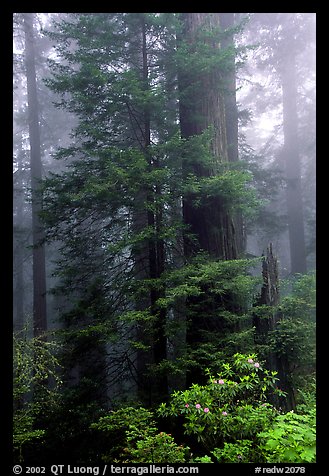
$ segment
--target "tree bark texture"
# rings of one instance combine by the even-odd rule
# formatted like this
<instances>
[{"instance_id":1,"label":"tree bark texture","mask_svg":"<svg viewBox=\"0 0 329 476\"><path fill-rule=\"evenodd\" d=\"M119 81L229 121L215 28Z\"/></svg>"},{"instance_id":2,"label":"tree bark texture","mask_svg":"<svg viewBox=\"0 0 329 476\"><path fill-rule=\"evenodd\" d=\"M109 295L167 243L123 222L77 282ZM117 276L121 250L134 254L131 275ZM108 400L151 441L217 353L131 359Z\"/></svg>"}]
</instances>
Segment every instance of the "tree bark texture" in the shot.
<instances>
[{"instance_id":1,"label":"tree bark texture","mask_svg":"<svg viewBox=\"0 0 329 476\"><path fill-rule=\"evenodd\" d=\"M30 151L31 181L32 195L32 225L33 247L33 313L34 335L39 336L47 330L46 284L45 257L45 249L43 244L44 234L39 216L42 207L38 194L39 182L42 177L42 170L39 119L35 58L34 34L33 29L33 14L24 12L25 52L26 76L27 82L28 116Z\"/></svg>"},{"instance_id":2,"label":"tree bark texture","mask_svg":"<svg viewBox=\"0 0 329 476\"><path fill-rule=\"evenodd\" d=\"M224 93L225 116L226 122L227 147L228 159L229 163L234 163L239 160L238 139L238 111L236 97L236 91L237 87L236 82L236 76L235 55L232 55L230 62L231 63L225 76ZM246 240L243 223L243 219L241 211L237 211L234 215L238 253L240 253L245 250L246 244ZM233 29L236 22L235 18L236 14L234 13L221 13L220 22L223 30ZM222 44L223 48L234 48L234 35L232 32L223 39Z\"/></svg>"},{"instance_id":3,"label":"tree bark texture","mask_svg":"<svg viewBox=\"0 0 329 476\"><path fill-rule=\"evenodd\" d=\"M211 61L202 71L192 66L185 72L183 67L179 74L180 116L181 136L186 139L199 135L211 127L213 135L210 146L213 162L206 165L199 161L192 163L183 163L183 175L192 172L197 178L210 177L217 175L221 166L229 163L227 135L227 121L223 88L224 81L224 74L216 62ZM201 197L202 204L198 195L190 192L183 197L183 220L189 229L184 237L184 254L187 259L204 250L212 259L228 260L237 259L241 250L239 246L242 241L238 234L237 223L219 196ZM187 318L186 343L194 350L204 341L204 331L213 333L222 331L223 321L217 317L218 311L223 304L220 297L210 296L208 290L204 289L203 297L189 298L186 303ZM182 13L183 30L181 40L183 45L187 46L192 55L200 46L200 41L205 43L210 52L210 56L214 57L221 46L215 38L199 35L203 28L211 32L221 29L221 14L215 13ZM203 374L194 369L192 382L192 375L187 372L186 379L187 386L202 380ZM234 131L231 138L235 145L236 138ZM196 206L196 199L200 202Z\"/></svg>"},{"instance_id":4,"label":"tree bark texture","mask_svg":"<svg viewBox=\"0 0 329 476\"><path fill-rule=\"evenodd\" d=\"M221 72L218 67L211 67L203 72L189 70L186 74L182 71L179 76L180 102L180 114L181 134L183 138L188 138L202 133L211 126L213 133L211 144L211 150L213 157L213 165L209 167L198 163L194 164L194 174L199 177L209 177L217 173L218 165L229 162L226 126L225 103L223 93L220 89ZM185 252L188 257L202 250L207 252L213 257L226 260L237 258L239 253L236 224L219 199L214 197L204 205L195 206L193 193L183 197L183 213L184 221L189 227L191 234L197 238L197 244L186 235L185 240ZM220 13L183 13L182 17L184 28L182 38L190 45L192 52L197 39L197 35L201 28L215 29L220 27ZM211 41L209 46L216 50L221 46Z\"/></svg>"},{"instance_id":5,"label":"tree bark texture","mask_svg":"<svg viewBox=\"0 0 329 476\"><path fill-rule=\"evenodd\" d=\"M257 305L264 305L272 307L278 305L280 300L279 291L279 283L278 262L276 257L273 253L272 243L270 243L267 249L266 256L263 255L262 268L262 273L263 283ZM278 317L274 311L271 317L267 319L255 317L253 323L256 329L257 343L265 341L269 331L274 330Z\"/></svg>"}]
</instances>

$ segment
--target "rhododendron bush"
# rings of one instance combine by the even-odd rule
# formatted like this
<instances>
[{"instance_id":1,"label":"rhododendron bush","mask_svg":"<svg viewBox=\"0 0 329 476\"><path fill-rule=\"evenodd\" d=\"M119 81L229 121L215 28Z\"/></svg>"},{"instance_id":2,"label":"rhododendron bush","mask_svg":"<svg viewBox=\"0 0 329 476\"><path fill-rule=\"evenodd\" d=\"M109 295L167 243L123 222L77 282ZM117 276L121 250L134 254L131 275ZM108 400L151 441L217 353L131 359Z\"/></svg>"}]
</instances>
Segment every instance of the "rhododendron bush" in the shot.
<instances>
[{"instance_id":1,"label":"rhododendron bush","mask_svg":"<svg viewBox=\"0 0 329 476\"><path fill-rule=\"evenodd\" d=\"M315 462L315 409L303 410L301 415L292 412L283 413L270 402L277 397L284 398L284 392L277 387L277 373L266 369L255 354L247 355L236 353L229 362L223 362L217 375L213 375L206 369L208 380L206 385L193 384L188 390L172 392L169 402L161 404L154 413L143 408L125 407L94 424L93 428L107 432L110 439L121 434L119 445L125 449L114 459L119 462L202 462L206 463L281 462ZM172 429L170 434L159 430L160 425ZM102 456L105 461L113 460L113 454Z\"/></svg>"},{"instance_id":2,"label":"rhododendron bush","mask_svg":"<svg viewBox=\"0 0 329 476\"><path fill-rule=\"evenodd\" d=\"M158 411L159 416L175 417L182 421L184 433L194 440L206 451L222 446L224 442L237 439L254 438L258 432L270 424L278 412L268 401L268 394L273 393L283 394L276 386L277 378L277 373L263 368L255 354L247 355L236 353L231 362L223 363L219 373L215 377L206 369L208 376L208 383L204 385L193 384L190 388L184 391L176 391L172 393L170 402L162 404Z\"/></svg>"}]
</instances>

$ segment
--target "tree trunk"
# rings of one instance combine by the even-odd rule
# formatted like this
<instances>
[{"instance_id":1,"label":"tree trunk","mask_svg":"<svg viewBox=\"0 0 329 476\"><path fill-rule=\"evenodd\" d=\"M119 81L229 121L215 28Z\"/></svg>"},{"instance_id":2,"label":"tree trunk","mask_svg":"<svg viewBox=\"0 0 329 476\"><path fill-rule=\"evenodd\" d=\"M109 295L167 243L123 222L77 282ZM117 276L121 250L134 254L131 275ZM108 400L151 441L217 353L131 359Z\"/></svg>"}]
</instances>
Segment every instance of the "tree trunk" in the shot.
<instances>
[{"instance_id":1,"label":"tree trunk","mask_svg":"<svg viewBox=\"0 0 329 476\"><path fill-rule=\"evenodd\" d=\"M234 162L238 161L238 114L236 100L236 80L235 61L235 57L231 56L230 64L226 76L224 95L225 111L228 152L228 158L229 162ZM223 30L233 28L235 23L234 18L235 13L221 13L220 22ZM223 39L222 44L223 48L234 47L233 37L233 33L230 33Z\"/></svg>"},{"instance_id":2,"label":"tree trunk","mask_svg":"<svg viewBox=\"0 0 329 476\"><path fill-rule=\"evenodd\" d=\"M24 246L23 212L24 202L24 196L22 174L22 165L21 160L22 150L20 146L17 156L17 162L18 168L16 172L18 179L17 178L16 207L16 223L14 223L14 274L15 278L14 307L15 314L14 315L14 329L19 332L23 330L25 322L24 315L24 252L23 254Z\"/></svg>"},{"instance_id":3,"label":"tree trunk","mask_svg":"<svg viewBox=\"0 0 329 476\"><path fill-rule=\"evenodd\" d=\"M165 333L166 317L166 310L157 306L157 301L163 294L153 282L150 286L149 295L145 298L143 303L139 303L137 307L142 310L149 308L154 319L151 331L139 325L137 337L140 341L150 347L150 352L143 350L138 352L137 357L138 383L138 395L143 402L150 405L165 399L168 394L168 380L167 375L156 372L151 377L150 368L159 364L167 358L167 341ZM140 210L137 203L138 212L135 218L135 224L140 232L145 225L153 231L152 235L145 244L139 247L139 252L135 248L135 257L137 265L136 271L140 279L147 279L156 280L161 277L165 266L165 252L164 241L159 236L162 231L162 213L161 204L157 203L161 196L161 188L159 184L154 187L150 187L140 192L142 203L147 202L147 211ZM142 132L141 137L137 138L138 142L142 149L148 162L149 171L159 166L157 159L151 156L149 151L151 142L151 112L147 103L145 104L142 116L144 121L139 128ZM144 17L140 18L142 87L146 92L149 88L149 74L146 25ZM138 269L138 263L143 264L143 268Z\"/></svg>"},{"instance_id":4,"label":"tree trunk","mask_svg":"<svg viewBox=\"0 0 329 476\"><path fill-rule=\"evenodd\" d=\"M181 73L179 78L180 100L180 120L182 137L186 138L203 133L207 128L212 127L213 131L213 137L211 143L211 150L214 160L211 167L206 167L198 163L194 165L194 174L199 177L208 177L215 174L219 164L228 163L229 159L228 154L226 126L225 103L223 95L218 85L222 73L217 68L211 68L208 72L200 74L198 70L187 74ZM194 206L194 194L184 196L183 203L183 213L184 221L189 227L190 231L197 239L196 244L185 235L185 256L192 256L202 250L207 251L212 257L226 260L237 258L239 253L237 235L236 224L219 199L214 197L206 206ZM220 14L192 13L183 13L182 17L184 24L183 39L193 45L197 40L197 33L200 28L205 27L212 29L220 27ZM214 43L213 48L218 49L219 45Z\"/></svg>"},{"instance_id":5,"label":"tree trunk","mask_svg":"<svg viewBox=\"0 0 329 476\"><path fill-rule=\"evenodd\" d=\"M235 163L239 161L238 139L238 111L236 97L236 76L235 55L232 55L228 69L225 76L224 96L225 112L226 125L227 143L228 161L231 163ZM244 231L243 220L241 211L235 212L236 235L238 251L239 253L245 250L246 243L246 239ZM235 18L236 14L232 13L221 13L220 22L223 30L232 29L235 25ZM223 40L222 44L223 48L234 48L234 35L231 31Z\"/></svg>"},{"instance_id":6,"label":"tree trunk","mask_svg":"<svg viewBox=\"0 0 329 476\"><path fill-rule=\"evenodd\" d=\"M301 167L298 146L298 127L297 104L297 97L295 59L293 52L291 52L286 59L281 71L283 111L284 149L285 166L287 183L286 186L286 193L289 237L291 264L291 273L306 273L307 269L303 214L303 206L301 186Z\"/></svg>"},{"instance_id":7,"label":"tree trunk","mask_svg":"<svg viewBox=\"0 0 329 476\"><path fill-rule=\"evenodd\" d=\"M280 301L278 262L273 253L271 242L267 249L266 257L263 256L262 270L263 282L260 296L257 303L258 307L264 305L270 307L274 307L273 311L269 317L265 317L253 316L253 325L255 328L255 344L266 347L268 344L269 333L275 330L277 324L280 319L280 316L276 308ZM294 390L289 380L289 365L284 356L280 355L272 351L268 351L266 357L269 369L278 372L279 384L282 390L288 393L286 399L283 399L272 396L273 404L284 407L288 411L295 407L295 401Z\"/></svg>"},{"instance_id":8,"label":"tree trunk","mask_svg":"<svg viewBox=\"0 0 329 476\"><path fill-rule=\"evenodd\" d=\"M223 92L220 86L223 75L218 66L211 65L201 73L196 67L193 72L190 67L188 72L180 71L179 78L181 136L186 139L201 134L210 127L213 132L210 146L213 159L211 166L198 163L192 164L192 173L201 178L215 176L218 172L219 166L229 162L227 138L227 120L225 112L225 101ZM238 231L236 222L218 196L208 197L206 202L195 205L195 199L198 198L193 192L183 196L183 219L188 228L188 232L184 237L184 255L188 259L204 250L211 258L225 260L237 259L241 250L239 245L242 241ZM189 298L186 304L187 312L187 323L186 342L192 348L196 348L202 341L202 330L217 332L221 324L216 317L216 310L221 304L210 297L205 288L203 298ZM183 29L181 41L187 43L192 52L198 47L198 37L201 29L206 28L211 31L221 28L221 14L215 13L182 13ZM187 375L187 385L200 380L202 373L194 370L193 375ZM215 53L221 46L213 40L200 40L206 41L211 51ZM191 170L191 164L183 163L183 174L187 175ZM235 144L236 137L232 133L232 140ZM190 239L190 233L194 238Z\"/></svg>"},{"instance_id":9,"label":"tree trunk","mask_svg":"<svg viewBox=\"0 0 329 476\"><path fill-rule=\"evenodd\" d=\"M266 256L263 255L262 268L263 285L262 286L260 295L256 305L258 306L265 305L270 307L277 306L280 300L279 293L278 263L277 258L273 255L272 243L270 243L267 249ZM254 316L253 322L256 332L256 343L265 343L268 335L268 332L274 330L278 317L275 311L268 319Z\"/></svg>"},{"instance_id":10,"label":"tree trunk","mask_svg":"<svg viewBox=\"0 0 329 476\"><path fill-rule=\"evenodd\" d=\"M13 317L13 327L14 333L18 335L18 339L23 339L26 334L25 324L24 303L24 251L26 248L26 232L24 228L24 201L25 203L23 176L23 156L22 137L20 137L17 153L17 168L16 172L17 180L15 183L16 192L14 200L14 211L13 245L13 258L14 284L14 297L13 308L14 312ZM22 410L27 399L27 394L20 394L13 402L14 411ZM18 381L24 378L22 369L16 368Z\"/></svg>"},{"instance_id":11,"label":"tree trunk","mask_svg":"<svg viewBox=\"0 0 329 476\"><path fill-rule=\"evenodd\" d=\"M38 194L39 182L42 177L42 169L40 139L39 119L36 76L35 61L34 32L33 34L33 14L25 13L24 18L25 46L25 55L27 86L28 110L29 135L30 149L31 180L32 198L32 222L33 256L33 314L34 336L41 336L47 329L46 290L45 249L43 244L44 234L40 221L39 216L41 209L41 202Z\"/></svg>"}]
</instances>

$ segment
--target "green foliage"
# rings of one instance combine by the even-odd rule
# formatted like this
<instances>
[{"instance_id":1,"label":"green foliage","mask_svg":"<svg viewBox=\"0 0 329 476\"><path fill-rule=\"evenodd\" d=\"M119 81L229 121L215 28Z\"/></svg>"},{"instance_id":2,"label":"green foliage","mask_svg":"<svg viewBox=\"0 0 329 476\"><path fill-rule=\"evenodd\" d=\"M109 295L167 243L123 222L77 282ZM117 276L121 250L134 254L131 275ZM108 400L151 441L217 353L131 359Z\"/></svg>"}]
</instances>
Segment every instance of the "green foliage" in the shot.
<instances>
[{"instance_id":1,"label":"green foliage","mask_svg":"<svg viewBox=\"0 0 329 476\"><path fill-rule=\"evenodd\" d=\"M278 463L282 462L295 463L315 462L315 406L300 408L301 413L290 412L281 414L270 404L266 401L268 392L276 386L276 373L268 371L258 362L255 354L246 355L236 354L231 362L223 362L221 372L215 377L208 372L209 382L204 386L193 384L188 390L173 392L170 402L159 407L158 414L162 416L181 420L186 437L197 450L197 455L191 455L192 462L211 462L216 461L222 463L242 463L257 462Z\"/></svg>"},{"instance_id":2,"label":"green foliage","mask_svg":"<svg viewBox=\"0 0 329 476\"><path fill-rule=\"evenodd\" d=\"M43 182L43 217L48 240L61 242L56 272L59 279L55 292L68 296L69 308L64 317L65 329L61 332L67 351L63 359L68 374L77 360L89 379L93 368L92 348L104 356L105 344L111 343L111 358L106 359L107 374L113 376L112 383L127 379L155 381L156 373L169 377L193 369L199 348L210 366L211 352L207 345L211 336L201 331L205 346L190 350L176 335L184 330L185 321L177 318L184 300L199 296L208 303L200 314L200 306L185 306L188 326L199 313L202 320L216 319L218 331L212 338L229 338L230 353L240 350L242 341L250 343L251 333L242 335L239 342L229 334L235 330L237 334L245 324L245 313L227 312L227 308L251 301L253 281L246 271L248 264L241 259L226 265L210 260L204 256L192 263L185 261L182 239L190 234L182 217L182 197L203 206L209 206L216 199L220 199L227 211L250 212L258 203L255 195L250 172L241 166L225 165L211 152L214 131L211 127L189 138L182 138L177 121L179 99L190 95L190 88L198 87L200 75L215 72L220 81L213 86L226 90L225 75L234 65L235 50L232 46L215 48L213 42L224 40L233 33L207 28L197 33L198 40L192 45L183 39L177 40L183 26L180 14L125 13L93 14L72 14L56 24L50 36L56 43L58 61L51 61L52 76L46 80L48 87L58 95L58 107L75 114L77 123L72 135L72 144L57 151L56 158L67 162L67 168L60 173L50 175ZM148 362L142 376L136 376L135 358L144 355L147 360L159 336L175 348L175 358L163 355L159 362ZM178 72L191 75L186 87L177 86ZM99 366L95 371L95 380L102 381L102 375L97 379ZM164 325L158 326L161 314Z\"/></svg>"},{"instance_id":3,"label":"green foliage","mask_svg":"<svg viewBox=\"0 0 329 476\"><path fill-rule=\"evenodd\" d=\"M304 275L296 275L280 282L281 302L276 306L257 306L252 308L253 317L257 317L261 330L258 335L255 349L262 359L272 362L279 371L284 390L288 392L287 409L292 409L299 400L301 392L310 392L309 384L315 376L316 352L316 342L315 295L316 291L314 271ZM275 323L273 327L273 316Z\"/></svg>"},{"instance_id":4,"label":"green foliage","mask_svg":"<svg viewBox=\"0 0 329 476\"><path fill-rule=\"evenodd\" d=\"M296 397L297 403L296 410L300 413L307 413L308 409L316 406L316 380L314 376L301 379L303 380L302 385L298 388L297 395L297 399Z\"/></svg>"},{"instance_id":5,"label":"green foliage","mask_svg":"<svg viewBox=\"0 0 329 476\"><path fill-rule=\"evenodd\" d=\"M258 280L247 274L247 270L258 263L259 259L253 260L244 259L225 261L208 259L207 255L199 253L190 263L179 269L174 270L166 274L166 286L167 290L166 297L160 301L160 304L166 306L171 303L175 302L175 298L198 296L204 292L204 287L208 287L211 294L215 295L224 296L231 293L238 304L251 302L251 298L256 285L258 284Z\"/></svg>"},{"instance_id":6,"label":"green foliage","mask_svg":"<svg viewBox=\"0 0 329 476\"><path fill-rule=\"evenodd\" d=\"M58 374L59 364L56 354L58 351L58 344L53 341L46 340L44 336L33 338L27 338L24 332L13 335L13 403L14 407L13 418L13 444L15 456L21 461L23 458L23 449L30 443L43 438L46 430L36 427L36 423L38 418L45 410L50 405L55 405L58 398L58 389L62 383Z\"/></svg>"},{"instance_id":7,"label":"green foliage","mask_svg":"<svg viewBox=\"0 0 329 476\"><path fill-rule=\"evenodd\" d=\"M163 284L165 291L161 297L157 300L157 304L164 309L179 313L183 307L187 321L167 320L166 331L169 338L185 326L189 327L198 321L199 327L197 335L198 340L196 344L192 342L187 345L180 343L180 358L175 361L177 370L184 371L188 370L192 375L199 369L208 367L213 371L217 370L222 359L232 355L237 352L249 352L253 347L253 330L250 325L250 318L248 310L252 304L253 298L260 280L252 276L249 270L258 263L259 259L251 260L245 259L225 261L211 259L205 253L201 253L180 268L171 270L163 274Z\"/></svg>"},{"instance_id":8,"label":"green foliage","mask_svg":"<svg viewBox=\"0 0 329 476\"><path fill-rule=\"evenodd\" d=\"M26 412L20 414L16 414L13 420L15 428L13 436L13 446L14 452L17 452L18 456L18 461L23 461L22 451L26 444L33 442L37 439L42 439L45 434L45 430L33 430L34 417L26 415Z\"/></svg>"},{"instance_id":9,"label":"green foliage","mask_svg":"<svg viewBox=\"0 0 329 476\"><path fill-rule=\"evenodd\" d=\"M123 407L118 410L111 412L111 414L100 418L98 422L91 425L91 428L103 432L110 444L107 453L101 457L104 461L125 462L129 462L133 456L129 453L135 441L142 440L154 434L156 430L155 424L152 412L142 407L138 408L130 407Z\"/></svg>"},{"instance_id":10,"label":"green foliage","mask_svg":"<svg viewBox=\"0 0 329 476\"><path fill-rule=\"evenodd\" d=\"M200 457L199 456L191 458L189 462L204 463L213 463L213 462L210 456L205 455Z\"/></svg>"},{"instance_id":11,"label":"green foliage","mask_svg":"<svg viewBox=\"0 0 329 476\"><path fill-rule=\"evenodd\" d=\"M182 445L178 446L171 435L163 432L159 432L156 426L153 413L143 408L125 407L113 412L108 416L102 417L98 422L91 425L92 428L105 432L111 443L107 453L101 457L106 462L111 461L125 463L139 463L143 462L148 463L173 463L184 462L188 448L184 448Z\"/></svg>"},{"instance_id":12,"label":"green foliage","mask_svg":"<svg viewBox=\"0 0 329 476\"><path fill-rule=\"evenodd\" d=\"M225 169L210 177L199 177L190 173L186 178L183 190L186 193L193 193L193 202L196 207L211 205L211 199L215 197L220 198L222 203L229 211L240 210L245 214L254 214L261 203L258 199L254 189L250 184L252 177L250 172L232 169L229 169L227 165Z\"/></svg>"},{"instance_id":13,"label":"green foliage","mask_svg":"<svg viewBox=\"0 0 329 476\"><path fill-rule=\"evenodd\" d=\"M41 464L46 465L48 462L56 457L62 461L79 461L80 464L90 464L100 457L99 455L105 443L96 432L90 429L90 424L98 419L105 414L105 410L103 409L101 399L94 400L90 397L95 395L95 387L97 389L97 384L94 380L83 377L77 385L72 385L68 387L63 387L56 402L44 409L42 413L38 417L38 426L45 431L42 443L35 442L27 447L24 452L24 459L31 464Z\"/></svg>"},{"instance_id":14,"label":"green foliage","mask_svg":"<svg viewBox=\"0 0 329 476\"><path fill-rule=\"evenodd\" d=\"M316 422L315 407L309 409L307 413L298 414L291 411L285 414L278 415L270 429L261 432L257 435L261 440L260 448L263 452L267 463L311 463L315 462L316 454L316 432L315 428Z\"/></svg>"},{"instance_id":15,"label":"green foliage","mask_svg":"<svg viewBox=\"0 0 329 476\"><path fill-rule=\"evenodd\" d=\"M212 453L216 459L220 463L239 463L256 462L257 460L253 459L251 455L253 446L254 444L252 440L245 439L232 443L225 442L223 449L216 448Z\"/></svg>"},{"instance_id":16,"label":"green foliage","mask_svg":"<svg viewBox=\"0 0 329 476\"><path fill-rule=\"evenodd\" d=\"M311 272L305 275L297 275L291 280L287 284L291 286L291 292L283 298L277 310L280 317L275 329L269 333L269 338L268 342L271 350L278 356L285 359L286 365L290 372L290 377L295 388L303 390L305 384L310 381L310 377L315 376L316 346L316 332L315 311L316 301L315 274Z\"/></svg>"},{"instance_id":17,"label":"green foliage","mask_svg":"<svg viewBox=\"0 0 329 476\"><path fill-rule=\"evenodd\" d=\"M281 414L266 400L271 392L284 396L276 387L277 373L266 369L253 352L255 348L250 313L260 279L250 276L251 260L215 260L204 253L191 258L184 253L184 237L196 241L182 218L182 201L189 200L195 210L210 209L216 202L228 213L241 212L250 219L260 202L254 188L257 181L262 198L272 198L278 178L250 164L222 164L223 158L212 155L214 130L210 127L202 133L182 139L178 122L178 101L188 109L193 101L191 120L202 123L200 87L206 77L217 79L210 85L224 93L231 85L225 76L242 59L233 57L244 52L232 46L213 47L238 31L201 28L195 33L195 42L185 38L181 14L160 13L76 13L59 22L50 36L56 43L56 60L51 60L53 76L45 82L58 96L58 106L76 115L77 124L71 135L72 145L57 150L56 157L68 165L63 172L49 175L43 182L43 208L41 216L47 228L47 240L59 242L60 254L55 272L60 281L55 291L67 297L64 326L58 333L64 344L61 359L68 385L59 398L56 393L58 360L53 354L51 341L15 339L14 344L14 446L19 454L27 447L29 456L38 462L69 456L88 463L101 455L105 462L134 463L188 462L314 461L314 417L308 410L314 394L312 375L315 361L314 276L301 276L294 282L292 295L286 296L277 309L253 308L253 313L267 318L277 311L281 318L266 343L267 349L287 362L286 372L293 375L300 397L299 414ZM124 406L106 415L109 395L115 400L114 392L119 388L121 405L135 382L159 376L184 377L186 373L193 379L198 372L206 374L207 384L195 383L185 390L174 391L169 402L161 404L156 417L167 418L174 428L172 434L161 431L155 415L149 409ZM185 336L195 323L198 342L186 344ZM159 335L167 349L154 364ZM140 375L135 362L141 357L142 364L147 360L146 371ZM79 373L78 383L71 386L73 371ZM55 383L51 391L43 382L49 379ZM157 268L149 270L152 254Z\"/></svg>"},{"instance_id":18,"label":"green foliage","mask_svg":"<svg viewBox=\"0 0 329 476\"><path fill-rule=\"evenodd\" d=\"M284 356L290 364L298 363L300 365L306 361L310 362L314 362L314 347L315 327L307 323L302 319L292 317L288 316L279 321L275 330L271 333L269 342L272 350L279 356ZM309 352L306 351L308 347Z\"/></svg>"},{"instance_id":19,"label":"green foliage","mask_svg":"<svg viewBox=\"0 0 329 476\"><path fill-rule=\"evenodd\" d=\"M265 370L257 360L254 354L247 355L235 354L231 362L223 362L221 372L215 377L208 372L208 385L193 384L189 389L182 391L174 391L168 404L163 403L159 408L158 414L162 416L183 417L183 425L185 434L193 438L204 449L209 450L221 446L225 441L254 438L259 431L269 425L275 414L275 409L266 402L266 396L269 390L274 388L277 380L276 372Z\"/></svg>"},{"instance_id":20,"label":"green foliage","mask_svg":"<svg viewBox=\"0 0 329 476\"><path fill-rule=\"evenodd\" d=\"M197 454L190 453L187 446L176 443L173 436L164 432L159 432L154 413L144 408L123 407L102 418L96 423L92 424L91 428L102 432L105 436L108 446L102 457L104 461L127 462L208 462L215 460L221 462L241 462L262 461L258 441L258 434L271 428L279 413L266 400L267 392L274 387L277 379L274 372L269 372L258 362L255 354L236 354L230 362L222 362L221 372L214 376L208 371L208 384L203 386L195 384L185 391L173 391L170 402L161 404L156 413L162 418L169 417L174 420L178 419L182 421L185 437L198 449Z\"/></svg>"},{"instance_id":21,"label":"green foliage","mask_svg":"<svg viewBox=\"0 0 329 476\"><path fill-rule=\"evenodd\" d=\"M56 375L56 368L58 361L53 352L57 345L53 342L46 341L43 336L29 339L21 333L13 335L13 357L14 379L14 387L13 392L14 400L18 400L25 394L31 391L33 385L40 382L45 381L51 376L56 378L57 383L61 383Z\"/></svg>"},{"instance_id":22,"label":"green foliage","mask_svg":"<svg viewBox=\"0 0 329 476\"><path fill-rule=\"evenodd\" d=\"M160 433L144 437L143 439L136 442L136 448L131 448L130 453L132 457L131 463L181 463L186 462L186 454L189 448L176 444L172 436L161 431ZM130 440L129 436L128 440Z\"/></svg>"}]
</instances>

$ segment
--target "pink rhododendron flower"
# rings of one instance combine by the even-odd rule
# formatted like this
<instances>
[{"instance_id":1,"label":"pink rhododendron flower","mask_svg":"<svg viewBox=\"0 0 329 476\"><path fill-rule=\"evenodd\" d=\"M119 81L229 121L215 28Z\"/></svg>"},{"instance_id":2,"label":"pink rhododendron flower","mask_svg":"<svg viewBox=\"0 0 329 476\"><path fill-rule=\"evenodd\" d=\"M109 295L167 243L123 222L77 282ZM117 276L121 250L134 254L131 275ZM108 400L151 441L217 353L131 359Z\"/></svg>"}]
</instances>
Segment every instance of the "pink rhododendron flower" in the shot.
<instances>
[{"instance_id":1,"label":"pink rhododendron flower","mask_svg":"<svg viewBox=\"0 0 329 476\"><path fill-rule=\"evenodd\" d=\"M254 362L253 359L249 358L248 361L248 363L253 363Z\"/></svg>"},{"instance_id":2,"label":"pink rhododendron flower","mask_svg":"<svg viewBox=\"0 0 329 476\"><path fill-rule=\"evenodd\" d=\"M189 404L185 404L185 407L188 408L189 408Z\"/></svg>"},{"instance_id":3,"label":"pink rhododendron flower","mask_svg":"<svg viewBox=\"0 0 329 476\"><path fill-rule=\"evenodd\" d=\"M207 413L209 412L209 408L205 407L207 408L204 408L204 412Z\"/></svg>"},{"instance_id":4,"label":"pink rhododendron flower","mask_svg":"<svg viewBox=\"0 0 329 476\"><path fill-rule=\"evenodd\" d=\"M201 408L201 405L200 404L196 404L196 408L199 409Z\"/></svg>"},{"instance_id":5,"label":"pink rhododendron flower","mask_svg":"<svg viewBox=\"0 0 329 476\"><path fill-rule=\"evenodd\" d=\"M260 365L257 361L255 364L254 362L254 367L259 368L260 366Z\"/></svg>"},{"instance_id":6,"label":"pink rhododendron flower","mask_svg":"<svg viewBox=\"0 0 329 476\"><path fill-rule=\"evenodd\" d=\"M222 414L223 416L227 416L227 412L225 411L223 411Z\"/></svg>"},{"instance_id":7,"label":"pink rhododendron flower","mask_svg":"<svg viewBox=\"0 0 329 476\"><path fill-rule=\"evenodd\" d=\"M219 384L224 384L224 380L221 379L216 382Z\"/></svg>"}]
</instances>

